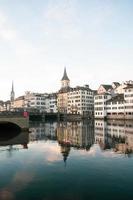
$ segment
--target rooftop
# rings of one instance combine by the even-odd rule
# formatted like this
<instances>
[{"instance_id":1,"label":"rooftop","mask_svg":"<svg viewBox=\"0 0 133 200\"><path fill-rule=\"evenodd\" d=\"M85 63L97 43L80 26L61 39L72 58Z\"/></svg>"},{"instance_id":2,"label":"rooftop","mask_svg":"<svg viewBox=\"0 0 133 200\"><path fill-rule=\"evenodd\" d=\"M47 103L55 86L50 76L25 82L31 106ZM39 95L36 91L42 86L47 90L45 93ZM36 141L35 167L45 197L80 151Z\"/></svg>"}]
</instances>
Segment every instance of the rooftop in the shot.
<instances>
[{"instance_id":1,"label":"rooftop","mask_svg":"<svg viewBox=\"0 0 133 200\"><path fill-rule=\"evenodd\" d=\"M106 101L109 102L114 102L125 101L124 98L124 94L120 94L116 96L115 96L108 100Z\"/></svg>"},{"instance_id":2,"label":"rooftop","mask_svg":"<svg viewBox=\"0 0 133 200\"><path fill-rule=\"evenodd\" d=\"M103 87L107 90L111 89L112 91L112 88L113 90L112 85L110 85L102 84Z\"/></svg>"}]
</instances>

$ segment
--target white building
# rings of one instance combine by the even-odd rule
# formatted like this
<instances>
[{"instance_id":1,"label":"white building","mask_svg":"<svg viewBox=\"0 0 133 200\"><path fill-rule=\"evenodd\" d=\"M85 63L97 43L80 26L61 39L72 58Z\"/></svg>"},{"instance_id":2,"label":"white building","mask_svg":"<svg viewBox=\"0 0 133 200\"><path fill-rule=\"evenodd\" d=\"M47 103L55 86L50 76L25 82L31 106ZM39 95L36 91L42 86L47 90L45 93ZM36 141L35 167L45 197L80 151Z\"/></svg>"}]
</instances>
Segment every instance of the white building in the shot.
<instances>
[{"instance_id":1,"label":"white building","mask_svg":"<svg viewBox=\"0 0 133 200\"><path fill-rule=\"evenodd\" d=\"M107 116L107 112L106 105L107 100L111 99L112 95L108 93L104 93L102 94L98 94L94 96L94 114L95 118L103 118Z\"/></svg>"},{"instance_id":2,"label":"white building","mask_svg":"<svg viewBox=\"0 0 133 200\"><path fill-rule=\"evenodd\" d=\"M0 101L0 112L6 111L10 111L11 109L11 101L8 100L8 101L3 102L5 101Z\"/></svg>"},{"instance_id":3,"label":"white building","mask_svg":"<svg viewBox=\"0 0 133 200\"><path fill-rule=\"evenodd\" d=\"M125 87L124 92L125 106L125 113L127 119L127 117L133 119L133 85L132 85Z\"/></svg>"},{"instance_id":4,"label":"white building","mask_svg":"<svg viewBox=\"0 0 133 200\"><path fill-rule=\"evenodd\" d=\"M52 112L53 113L57 113L58 112L57 103L57 94L55 93L51 93L51 95L50 93L46 99L46 112L51 113Z\"/></svg>"},{"instance_id":5,"label":"white building","mask_svg":"<svg viewBox=\"0 0 133 200\"><path fill-rule=\"evenodd\" d=\"M94 113L94 92L90 89L88 85L87 85L83 87L78 86L75 88L71 88L71 90L67 93L68 97L68 100L67 113L77 114L86 115L93 115Z\"/></svg>"},{"instance_id":6,"label":"white building","mask_svg":"<svg viewBox=\"0 0 133 200\"><path fill-rule=\"evenodd\" d=\"M48 93L40 93L26 92L25 95L25 102L24 107L28 110L33 110L41 112L46 112L51 113L49 112L57 113L57 97L56 93L46 94Z\"/></svg>"},{"instance_id":7,"label":"white building","mask_svg":"<svg viewBox=\"0 0 133 200\"><path fill-rule=\"evenodd\" d=\"M106 102L106 114L108 118L123 118L125 113L125 108L124 104L125 102L124 98L124 94L117 94L117 95L113 97L109 100Z\"/></svg>"},{"instance_id":8,"label":"white building","mask_svg":"<svg viewBox=\"0 0 133 200\"><path fill-rule=\"evenodd\" d=\"M121 84L117 82L113 82L112 84L113 90L114 88L114 93L119 94L123 94L124 92L124 88L130 86L132 86L133 85L133 81L129 80L129 81L122 82Z\"/></svg>"},{"instance_id":9,"label":"white building","mask_svg":"<svg viewBox=\"0 0 133 200\"><path fill-rule=\"evenodd\" d=\"M118 83L116 87L112 85L114 92L112 91L105 93L102 87L100 87L100 92L99 89L96 96L95 94L94 101L94 106L95 118L105 118L105 117L109 119L133 119L133 86L132 81L128 81L120 85ZM118 93L115 92L117 91ZM103 94L101 93L104 92Z\"/></svg>"},{"instance_id":10,"label":"white building","mask_svg":"<svg viewBox=\"0 0 133 200\"><path fill-rule=\"evenodd\" d=\"M40 93L26 92L25 95L25 99L24 108L31 110L37 110L35 111L45 112L46 110L46 99L48 96L48 94L46 93Z\"/></svg>"}]
</instances>

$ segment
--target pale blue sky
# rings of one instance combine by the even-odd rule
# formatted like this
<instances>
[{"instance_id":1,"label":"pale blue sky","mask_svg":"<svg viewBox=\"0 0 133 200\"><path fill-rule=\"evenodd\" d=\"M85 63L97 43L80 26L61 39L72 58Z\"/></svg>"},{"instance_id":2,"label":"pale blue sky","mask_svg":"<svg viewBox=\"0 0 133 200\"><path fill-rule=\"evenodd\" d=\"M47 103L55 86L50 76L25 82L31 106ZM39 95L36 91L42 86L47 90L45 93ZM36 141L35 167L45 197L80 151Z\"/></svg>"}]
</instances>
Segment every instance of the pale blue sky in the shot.
<instances>
[{"instance_id":1,"label":"pale blue sky","mask_svg":"<svg viewBox=\"0 0 133 200\"><path fill-rule=\"evenodd\" d=\"M10 94L12 80L14 80L14 84L16 96L24 94L24 91L29 90L37 92L52 92L57 91L60 87L60 80L63 74L64 66L66 66L69 77L71 81L71 86L89 84L92 89L97 89L101 83L105 83L109 84L114 81L121 81L132 80L133 64L133 0L0 0L0 82L0 99L8 99Z\"/></svg>"}]
</instances>

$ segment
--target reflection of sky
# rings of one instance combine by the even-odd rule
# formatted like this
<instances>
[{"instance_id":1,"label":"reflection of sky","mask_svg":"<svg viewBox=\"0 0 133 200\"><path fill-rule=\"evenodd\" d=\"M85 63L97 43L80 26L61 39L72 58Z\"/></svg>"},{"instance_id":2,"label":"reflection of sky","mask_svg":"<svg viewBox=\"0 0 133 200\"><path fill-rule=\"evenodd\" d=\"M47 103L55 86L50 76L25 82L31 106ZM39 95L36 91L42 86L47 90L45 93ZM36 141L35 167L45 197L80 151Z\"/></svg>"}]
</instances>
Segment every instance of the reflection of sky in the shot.
<instances>
[{"instance_id":1,"label":"reflection of sky","mask_svg":"<svg viewBox=\"0 0 133 200\"><path fill-rule=\"evenodd\" d=\"M63 158L61 152L61 148L56 141L44 141L46 142L40 141L32 142L28 144L28 149L24 150L22 149L13 152L11 157L6 156L6 152L2 152L0 155L1 164L0 167L0 176L1 174L0 186L1 190L0 195L0 199L5 200L11 200L17 197L25 199L26 196L33 197L32 194L38 199L40 194L45 197L45 194L48 198L51 194L50 189L54 194L56 189L57 196L61 198L66 192L72 196L77 194L76 189L80 190L80 184L83 184L84 187L87 187L87 183L91 188L93 185L97 186L102 183L98 181L97 183L93 182L93 179L102 178L103 172L109 178L104 178L106 182L108 180L112 181L111 175L113 173L119 177L121 174L120 172L117 174L113 172L115 168L117 173L120 169L124 172L129 176L126 170L125 166L128 166L130 171L132 160L130 163L126 158L127 162L122 156L117 156L111 151L103 152L97 144L92 146L89 151L73 149L72 147L69 155L67 160L67 164L64 166ZM77 176L80 183L75 183L75 179ZM92 185L91 187L89 182L91 179ZM72 189L69 185L73 185L73 191ZM54 198L52 195L51 197L53 200ZM121 167L122 163L124 167ZM36 188L34 192L34 188ZM105 169L107 170L104 172Z\"/></svg>"},{"instance_id":2,"label":"reflection of sky","mask_svg":"<svg viewBox=\"0 0 133 200\"><path fill-rule=\"evenodd\" d=\"M107 191L116 190L119 195L118 184L122 190L122 195L129 193L131 189L133 177L132 176L132 169L133 161L132 156L129 160L124 154L119 154L113 151L113 149L102 149L100 145L91 143L92 146L87 150L69 146L62 142L60 146L57 140L48 139L50 134L43 132L41 139L41 134L38 140L31 140L28 144L28 149L23 149L23 144L13 145L10 151L5 151L10 146L0 147L0 153L0 200L25 199L35 199L39 200L48 199L88 199L87 193L96 199L98 194L98 198L103 199L108 196L101 196L101 190L103 193L103 187ZM79 134L81 141L84 137L91 141L94 136L94 132L89 129L82 129L87 131ZM59 135L63 140L63 131L57 133L57 139ZM64 163L63 155L67 156L66 163ZM70 131L71 126L69 126Z\"/></svg>"}]
</instances>

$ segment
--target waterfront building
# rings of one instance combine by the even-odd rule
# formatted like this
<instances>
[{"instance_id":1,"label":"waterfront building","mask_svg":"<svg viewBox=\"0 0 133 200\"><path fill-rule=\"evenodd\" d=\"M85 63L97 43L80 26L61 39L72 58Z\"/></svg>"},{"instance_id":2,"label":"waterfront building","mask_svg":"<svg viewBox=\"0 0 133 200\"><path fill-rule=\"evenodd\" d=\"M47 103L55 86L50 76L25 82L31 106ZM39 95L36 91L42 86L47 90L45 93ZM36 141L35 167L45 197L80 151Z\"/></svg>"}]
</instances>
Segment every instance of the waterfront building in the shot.
<instances>
[{"instance_id":1,"label":"waterfront building","mask_svg":"<svg viewBox=\"0 0 133 200\"><path fill-rule=\"evenodd\" d=\"M133 83L132 85L128 85L128 86L124 88L124 92L125 106L125 117L129 119L133 119Z\"/></svg>"},{"instance_id":2,"label":"waterfront building","mask_svg":"<svg viewBox=\"0 0 133 200\"><path fill-rule=\"evenodd\" d=\"M56 93L52 93L47 96L49 97L46 97L46 112L51 113L57 113L58 112L57 105L57 94Z\"/></svg>"},{"instance_id":3,"label":"waterfront building","mask_svg":"<svg viewBox=\"0 0 133 200\"><path fill-rule=\"evenodd\" d=\"M64 68L64 72L63 76L61 80L61 88L58 93L57 96L57 103L58 111L63 113L67 113L68 97L68 91L70 91L70 81L67 75L66 68Z\"/></svg>"},{"instance_id":4,"label":"waterfront building","mask_svg":"<svg viewBox=\"0 0 133 200\"><path fill-rule=\"evenodd\" d=\"M57 113L57 97L56 93L46 94L48 93L39 93L29 92L29 91L25 93L25 95L18 97L12 102L12 110L18 111L26 109L28 111L33 111L46 112L50 112Z\"/></svg>"},{"instance_id":5,"label":"waterfront building","mask_svg":"<svg viewBox=\"0 0 133 200\"><path fill-rule=\"evenodd\" d=\"M106 111L106 114L108 118L119 118L119 119L124 117L125 112L125 108L124 104L125 102L124 98L124 94L117 94L117 95L112 97L111 99L107 100L106 105L106 109L105 107Z\"/></svg>"},{"instance_id":6,"label":"waterfront building","mask_svg":"<svg viewBox=\"0 0 133 200\"><path fill-rule=\"evenodd\" d=\"M12 106L13 104L13 109L16 110L20 110L24 108L25 98L24 96L20 96L15 99L14 100Z\"/></svg>"},{"instance_id":7,"label":"waterfront building","mask_svg":"<svg viewBox=\"0 0 133 200\"><path fill-rule=\"evenodd\" d=\"M0 104L0 112L6 111L10 111L11 109L11 101L10 100L6 101L2 101L1 99Z\"/></svg>"},{"instance_id":8,"label":"waterfront building","mask_svg":"<svg viewBox=\"0 0 133 200\"><path fill-rule=\"evenodd\" d=\"M106 112L106 101L110 99L111 99L112 95L114 94L113 89L114 86L115 88L115 84L114 83L112 87L112 85L103 84L101 85L100 85L94 97L94 114L95 118L102 118L106 117L107 113Z\"/></svg>"},{"instance_id":9,"label":"waterfront building","mask_svg":"<svg viewBox=\"0 0 133 200\"><path fill-rule=\"evenodd\" d=\"M97 94L101 94L108 93L112 94L113 93L113 89L112 85L102 84L101 84L98 89L97 92Z\"/></svg>"},{"instance_id":10,"label":"waterfront building","mask_svg":"<svg viewBox=\"0 0 133 200\"><path fill-rule=\"evenodd\" d=\"M1 99L0 104L0 111L3 111L3 105L4 103Z\"/></svg>"},{"instance_id":11,"label":"waterfront building","mask_svg":"<svg viewBox=\"0 0 133 200\"><path fill-rule=\"evenodd\" d=\"M114 90L120 86L120 83L118 82L113 82L112 85L112 87Z\"/></svg>"},{"instance_id":12,"label":"waterfront building","mask_svg":"<svg viewBox=\"0 0 133 200\"><path fill-rule=\"evenodd\" d=\"M127 81L119 85L119 83L118 82L114 82L112 85L112 90L109 84L107 87L106 87L102 85L99 88L94 98L94 113L95 118L102 118L127 119L133 119L133 81ZM105 91L106 88L106 93ZM109 87L109 91L108 89Z\"/></svg>"},{"instance_id":13,"label":"waterfront building","mask_svg":"<svg viewBox=\"0 0 133 200\"><path fill-rule=\"evenodd\" d=\"M104 93L102 94L96 94L94 97L94 114L95 118L105 118L107 115L106 103L107 101L108 100L112 98L112 95L109 93Z\"/></svg>"},{"instance_id":14,"label":"waterfront building","mask_svg":"<svg viewBox=\"0 0 133 200\"><path fill-rule=\"evenodd\" d=\"M93 90L90 89L88 85L86 85L82 87L78 86L74 88L71 88L67 95L68 96L68 100L67 113L76 114L91 116L94 115L94 94Z\"/></svg>"},{"instance_id":15,"label":"waterfront building","mask_svg":"<svg viewBox=\"0 0 133 200\"><path fill-rule=\"evenodd\" d=\"M115 87L114 89L114 93L119 94L123 94L124 93L124 89L125 87L133 85L133 81L129 80L131 81L126 81L121 84L117 85L116 89Z\"/></svg>"},{"instance_id":16,"label":"waterfront building","mask_svg":"<svg viewBox=\"0 0 133 200\"><path fill-rule=\"evenodd\" d=\"M25 99L24 108L28 110L32 110L42 112L46 112L46 99L48 96L48 94L46 93L37 93L29 92L29 91L25 93Z\"/></svg>"}]
</instances>

